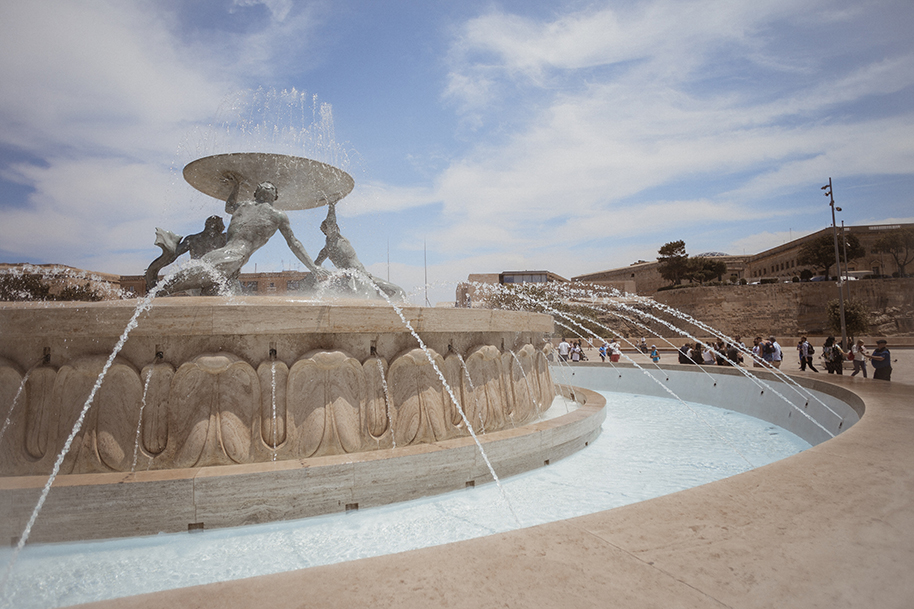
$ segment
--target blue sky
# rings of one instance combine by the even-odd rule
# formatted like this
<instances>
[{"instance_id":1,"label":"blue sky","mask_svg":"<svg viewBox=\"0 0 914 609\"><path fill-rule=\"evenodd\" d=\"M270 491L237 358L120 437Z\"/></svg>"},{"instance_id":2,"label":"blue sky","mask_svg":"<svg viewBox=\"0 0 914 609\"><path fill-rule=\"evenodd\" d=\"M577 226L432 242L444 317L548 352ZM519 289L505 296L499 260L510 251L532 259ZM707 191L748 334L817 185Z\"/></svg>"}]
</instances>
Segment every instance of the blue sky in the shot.
<instances>
[{"instance_id":1,"label":"blue sky","mask_svg":"<svg viewBox=\"0 0 914 609\"><path fill-rule=\"evenodd\" d=\"M841 220L850 225L914 221L914 4L910 0L596 1L232 1L166 0L142 2L60 0L0 4L0 262L64 263L95 271L140 275L159 250L153 244L156 225L184 234L200 231L206 216L223 211L220 202L195 192L180 176L180 167L195 158L234 147L297 154L337 162L355 178L355 191L339 205L340 225L372 272L412 290L421 304L426 261L432 302L454 299L454 284L472 273L546 268L567 277L655 258L661 244L683 238L689 252L754 253L827 226L831 214L820 187L832 177ZM323 209L290 212L294 230L312 255L321 249ZM252 258L248 271L299 267L279 236ZM300 128L296 139L276 140L239 132L239 123L257 113L267 123Z\"/></svg>"}]
</instances>

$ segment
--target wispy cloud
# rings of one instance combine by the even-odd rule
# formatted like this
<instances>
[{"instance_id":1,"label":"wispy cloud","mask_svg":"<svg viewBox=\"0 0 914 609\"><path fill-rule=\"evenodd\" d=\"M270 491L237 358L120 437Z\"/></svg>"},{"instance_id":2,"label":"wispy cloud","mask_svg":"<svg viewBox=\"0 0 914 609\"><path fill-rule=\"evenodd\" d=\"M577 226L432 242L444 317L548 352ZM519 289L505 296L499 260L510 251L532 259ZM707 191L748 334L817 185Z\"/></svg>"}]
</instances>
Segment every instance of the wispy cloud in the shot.
<instances>
[{"instance_id":1,"label":"wispy cloud","mask_svg":"<svg viewBox=\"0 0 914 609\"><path fill-rule=\"evenodd\" d=\"M314 91L331 103L345 98L343 121L355 121L353 107L363 106L367 123L347 125L347 134L377 128L395 111L398 125L420 128L434 140L424 150L447 151L429 163L395 131L381 148L358 151L374 167L371 155L403 159L403 173L354 172L358 186L339 208L345 231L361 251L377 249L378 225L404 259L392 266L411 280L425 272L415 250L426 239L434 275L455 282L469 273L540 266L571 275L654 257L661 243L692 235L700 249L743 250L780 239L786 221L800 230L815 230L823 224L818 186L830 176L879 185L883 175L914 183L914 46L903 24L914 18L914 6L903 0L764 0L752 3L705 0L640 0L624 3L537 2L513 12L471 2L442 20L362 4L249 0L165 4L49 1L36 4L2 3L0 12L0 187L12 185L27 198L0 202L6 218L0 227L0 247L18 258L47 259L115 272L139 272L154 225L195 233L207 215L222 211L218 202L192 193L172 167L214 150L188 141L213 130L217 109L236 104L230 93L260 86ZM407 87L411 77L439 85L440 104L457 118L446 125L422 125L409 94L401 105L377 106L371 93L385 87ZM444 50L421 63L423 74L401 74L379 19L416 19L401 52L422 54L432 47ZM906 216L901 186L876 186L857 195L869 208L844 214L849 222ZM311 249L320 236L312 225L320 214L315 209L292 218ZM355 46L337 26L367 21L370 35ZM262 270L275 257L288 257L282 243L257 255ZM349 72L365 64L362 83ZM38 246L33 235L48 235Z\"/></svg>"}]
</instances>

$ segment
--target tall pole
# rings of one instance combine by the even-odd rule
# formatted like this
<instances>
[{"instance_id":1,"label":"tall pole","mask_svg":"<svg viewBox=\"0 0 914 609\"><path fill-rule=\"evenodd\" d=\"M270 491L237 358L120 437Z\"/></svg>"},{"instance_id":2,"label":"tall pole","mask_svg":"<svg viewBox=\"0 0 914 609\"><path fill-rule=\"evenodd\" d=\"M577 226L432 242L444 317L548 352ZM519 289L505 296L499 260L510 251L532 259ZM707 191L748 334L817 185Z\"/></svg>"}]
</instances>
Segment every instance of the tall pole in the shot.
<instances>
[{"instance_id":1,"label":"tall pole","mask_svg":"<svg viewBox=\"0 0 914 609\"><path fill-rule=\"evenodd\" d=\"M841 225L842 229L841 233L842 239L842 255L844 266L844 283L847 284L847 297L850 301L849 284L849 267L847 257L847 236L845 230L845 224L843 219Z\"/></svg>"},{"instance_id":2,"label":"tall pole","mask_svg":"<svg viewBox=\"0 0 914 609\"><path fill-rule=\"evenodd\" d=\"M842 344L845 349L849 348L847 344L847 338L843 286L842 275L835 217L835 206L832 187L832 179L829 177L829 183L821 188L830 199L834 244L835 260L837 267L837 283L839 291L840 315L840 319L842 338Z\"/></svg>"}]
</instances>

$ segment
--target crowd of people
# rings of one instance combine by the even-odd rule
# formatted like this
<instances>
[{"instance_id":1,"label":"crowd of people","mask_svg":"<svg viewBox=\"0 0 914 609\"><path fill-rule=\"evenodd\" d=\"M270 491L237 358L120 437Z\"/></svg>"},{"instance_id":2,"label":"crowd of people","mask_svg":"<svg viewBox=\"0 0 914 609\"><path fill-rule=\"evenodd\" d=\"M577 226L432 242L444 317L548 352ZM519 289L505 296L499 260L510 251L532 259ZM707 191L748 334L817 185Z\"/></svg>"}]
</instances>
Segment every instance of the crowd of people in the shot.
<instances>
[{"instance_id":1,"label":"crowd of people","mask_svg":"<svg viewBox=\"0 0 914 609\"><path fill-rule=\"evenodd\" d=\"M678 363L683 364L742 366L747 361L752 361L752 367L767 367L780 369L785 358L784 351L774 336L754 338L752 347L748 348L737 335L732 342L717 341L705 343L697 341L693 343L687 342L678 349ZM852 377L860 374L867 379L867 359L873 369L872 379L891 381L892 365L891 355L885 339L876 340L877 346L870 354L863 340L858 340L847 350L831 335L824 340L819 356L828 374L843 374L845 361L853 361ZM816 349L804 335L796 345L798 367L802 371L820 372L815 366ZM588 361L580 340L570 343L563 337L558 346L559 360L575 362ZM598 351L601 362L618 362L622 354L622 346L616 337L609 342L604 342ZM656 365L662 357L655 344L648 347L645 339L641 338L640 344L635 348L650 358Z\"/></svg>"},{"instance_id":2,"label":"crowd of people","mask_svg":"<svg viewBox=\"0 0 914 609\"><path fill-rule=\"evenodd\" d=\"M891 353L884 338L876 341L877 347L872 353L868 351L863 340L858 340L847 351L843 348L841 341L837 341L834 336L829 336L824 343L822 356L829 374L843 374L845 361L853 361L853 371L850 376L855 376L862 373L863 378L867 378L867 360L870 360L873 370L873 379L891 381L892 367Z\"/></svg>"}]
</instances>

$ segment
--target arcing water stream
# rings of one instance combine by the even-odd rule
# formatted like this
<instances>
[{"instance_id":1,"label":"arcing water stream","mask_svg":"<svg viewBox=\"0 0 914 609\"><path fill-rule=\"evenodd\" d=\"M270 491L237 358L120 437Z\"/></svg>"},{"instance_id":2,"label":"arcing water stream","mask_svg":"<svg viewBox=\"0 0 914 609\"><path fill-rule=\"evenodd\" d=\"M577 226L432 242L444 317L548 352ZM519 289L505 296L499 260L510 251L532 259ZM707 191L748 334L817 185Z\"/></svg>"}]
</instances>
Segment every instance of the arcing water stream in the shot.
<instances>
[{"instance_id":1,"label":"arcing water stream","mask_svg":"<svg viewBox=\"0 0 914 609\"><path fill-rule=\"evenodd\" d=\"M0 593L5 588L7 581L19 554L27 541L31 530L39 514L73 440L78 433L97 392L104 380L108 370L123 347L130 333L137 325L142 314L152 306L152 302L159 288L158 287L145 298L139 301L134 313L96 381L65 444L54 465L51 475L19 540L5 571L0 587ZM463 422L474 441L497 487L502 498L515 522L519 525L520 520L478 438L471 422L422 339L405 316L401 308L395 303L379 288L374 287L394 310L404 325L416 340L457 409ZM508 292L501 286L494 287L485 283L479 289L492 290L501 290L502 294L509 294L520 297L530 309L543 310L553 315L557 324L582 337L583 332L601 340L603 339L587 326L594 325L617 335L621 334L601 322L591 318L584 319L577 315L564 312L557 309L544 300L538 300L516 292ZM698 343L700 340L660 318L623 303L610 300L600 289L587 293L590 299L589 307L597 308L597 295L601 296L601 304L625 321L637 317L656 323L659 323ZM706 420L657 378L630 358L624 356L638 369L691 411L738 455L752 467L750 460L728 439L721 434ZM734 361L729 363L735 367L746 377L758 385L768 388L782 400L801 413L829 434L834 435L808 414L764 381L739 366ZM275 360L271 369L273 409L273 439L274 460L277 443L276 380ZM391 405L385 381L384 385L385 403L392 433ZM532 394L524 369L516 353L512 349L511 353L516 363L520 368L527 386L528 393ZM142 421L142 405L137 430L137 441L134 453L132 471L136 466L139 434ZM11 413L28 378L27 373L10 409ZM145 401L151 374L146 377L143 392L143 404ZM675 316L689 323L699 324L682 313ZM462 356L458 356L470 383L469 374ZM384 371L378 359L382 381L384 380ZM719 332L708 329L716 336L727 337ZM840 416L833 410L823 403L830 413ZM538 411L543 410L543 405L535 404ZM574 297L580 297L583 292L578 290ZM0 440L8 423L0 431ZM821 401L810 392L806 392L814 399ZM785 374L779 372L779 377L788 378ZM619 314L618 310L625 311L626 315ZM363 277L366 281L371 282L370 277ZM718 355L727 358L715 350ZM656 369L663 370L655 364ZM567 324L558 319L566 320Z\"/></svg>"},{"instance_id":2,"label":"arcing water stream","mask_svg":"<svg viewBox=\"0 0 914 609\"><path fill-rule=\"evenodd\" d=\"M17 558L27 541L33 526L46 500L55 479L66 456L69 451L73 441L81 428L89 409L111 366L126 342L131 331L137 326L140 315L149 309L157 293L158 288L151 292L139 302L131 318L100 373L66 441L53 466L52 472L48 480L16 546L14 553L5 570L0 586L0 593L2 593Z\"/></svg>"}]
</instances>

